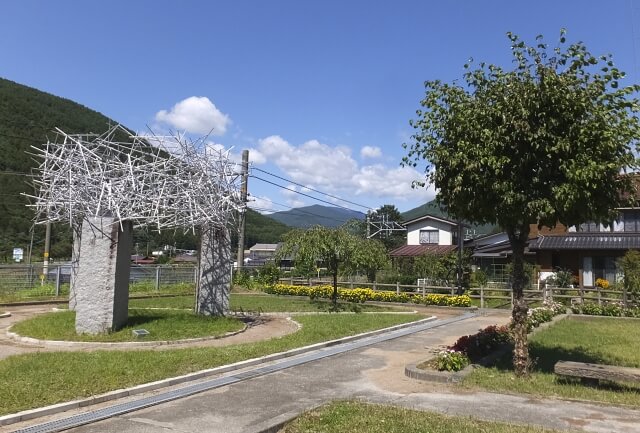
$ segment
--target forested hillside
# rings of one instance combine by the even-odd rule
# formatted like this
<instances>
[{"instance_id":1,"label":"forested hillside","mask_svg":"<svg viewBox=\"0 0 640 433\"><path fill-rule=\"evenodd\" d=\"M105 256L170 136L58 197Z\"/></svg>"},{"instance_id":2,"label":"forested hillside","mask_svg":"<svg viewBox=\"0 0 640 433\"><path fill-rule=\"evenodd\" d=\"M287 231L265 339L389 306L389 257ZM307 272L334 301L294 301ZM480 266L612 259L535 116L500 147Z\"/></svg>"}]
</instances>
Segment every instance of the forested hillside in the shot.
<instances>
[{"instance_id":1,"label":"forested hillside","mask_svg":"<svg viewBox=\"0 0 640 433\"><path fill-rule=\"evenodd\" d=\"M30 175L32 170L37 164L29 153L32 146L39 146L55 138L54 128L57 127L68 133L102 133L117 122L97 112L70 100L59 97L4 79L0 78L0 263L10 261L14 247L23 248L26 254L30 241L33 213L26 205L27 201L20 193L33 192ZM249 211L247 219L247 245L258 242L276 242L289 228L254 211ZM196 239L194 235L180 232L167 232L160 235L150 230L137 230L135 240L143 252L147 247L154 248L167 244L190 249L195 248ZM51 258L67 258L70 254L71 240L68 227L62 223L52 228ZM41 257L44 243L44 228L37 225L34 235L34 257ZM126 141L126 137L117 137L122 141Z\"/></svg>"},{"instance_id":2,"label":"forested hillside","mask_svg":"<svg viewBox=\"0 0 640 433\"><path fill-rule=\"evenodd\" d=\"M10 258L13 247L23 247L26 253L30 238L30 229L32 224L33 212L26 207L27 201L20 193L33 191L30 181L31 170L36 164L29 153L31 146L38 146L46 142L47 138L54 139L53 128L58 127L68 133L102 133L116 122L99 113L67 99L62 98L7 80L0 78L0 261ZM54 248L68 249L68 229L60 227L54 230ZM34 239L35 249L42 249L43 231L42 227L37 227ZM52 255L61 251L52 250Z\"/></svg>"}]
</instances>

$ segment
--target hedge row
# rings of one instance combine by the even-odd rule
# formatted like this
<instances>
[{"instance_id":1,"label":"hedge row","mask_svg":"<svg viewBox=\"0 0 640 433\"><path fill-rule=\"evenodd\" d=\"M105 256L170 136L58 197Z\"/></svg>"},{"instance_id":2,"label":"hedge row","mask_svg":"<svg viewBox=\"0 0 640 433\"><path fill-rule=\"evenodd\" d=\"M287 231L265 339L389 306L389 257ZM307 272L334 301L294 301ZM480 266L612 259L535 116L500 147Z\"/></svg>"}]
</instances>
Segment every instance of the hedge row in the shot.
<instances>
[{"instance_id":1,"label":"hedge row","mask_svg":"<svg viewBox=\"0 0 640 433\"><path fill-rule=\"evenodd\" d=\"M640 307L627 307L626 309L622 303L613 302L600 305L595 303L586 302L572 307L573 313L578 314L601 316L626 317L633 317L640 318Z\"/></svg>"},{"instance_id":2,"label":"hedge row","mask_svg":"<svg viewBox=\"0 0 640 433\"><path fill-rule=\"evenodd\" d=\"M376 291L366 288L355 288L353 289L338 289L338 299L349 302L362 303L368 301L410 303L441 306L469 307L471 303L471 298L467 295L455 296L440 294L430 294L423 296L418 294L398 293L391 291ZM272 287L264 288L266 293L281 295L306 296L310 297L311 299L322 298L330 299L333 293L333 287L328 285L316 286L301 286L282 284L277 284Z\"/></svg>"}]
</instances>

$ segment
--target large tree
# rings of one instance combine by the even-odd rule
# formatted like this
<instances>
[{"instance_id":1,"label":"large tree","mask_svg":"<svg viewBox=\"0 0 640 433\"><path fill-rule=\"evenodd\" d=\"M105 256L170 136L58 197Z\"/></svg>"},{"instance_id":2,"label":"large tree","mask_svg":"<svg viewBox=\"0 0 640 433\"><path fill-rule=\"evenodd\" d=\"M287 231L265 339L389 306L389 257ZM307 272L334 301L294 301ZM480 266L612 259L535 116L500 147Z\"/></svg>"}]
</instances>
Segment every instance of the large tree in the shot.
<instances>
[{"instance_id":1,"label":"large tree","mask_svg":"<svg viewBox=\"0 0 640 433\"><path fill-rule=\"evenodd\" d=\"M614 218L613 211L633 194L632 178L623 174L637 169L637 161L633 153L640 135L640 126L636 116L639 106L637 85L622 87L619 83L625 74L615 67L611 55L593 56L582 43L567 45L563 29L556 47L549 47L539 35L534 45L528 45L515 35L508 33L514 66L508 70L492 64L466 64L462 82L445 83L438 80L425 82L426 94L412 124L416 131L412 143L404 144L408 152L402 164L413 166L426 162L426 181L434 184L438 191L437 198L452 216L474 222L498 224L508 235L513 254L511 283L514 294L513 320L515 337L514 366L517 375L527 375L529 366L526 323L528 308L522 294L526 283L523 269L524 253L531 223L552 227L559 222L571 227L586 221L609 222Z\"/></svg>"},{"instance_id":2,"label":"large tree","mask_svg":"<svg viewBox=\"0 0 640 433\"><path fill-rule=\"evenodd\" d=\"M377 266L382 263L381 255L386 255L384 247L376 241L362 239L349 233L345 229L316 226L311 228L293 230L285 235L283 244L278 250L278 257L292 257L296 265L323 264L332 276L333 282L332 300L335 307L338 297L337 279L340 269L352 270L363 269L371 273L371 268Z\"/></svg>"}]
</instances>

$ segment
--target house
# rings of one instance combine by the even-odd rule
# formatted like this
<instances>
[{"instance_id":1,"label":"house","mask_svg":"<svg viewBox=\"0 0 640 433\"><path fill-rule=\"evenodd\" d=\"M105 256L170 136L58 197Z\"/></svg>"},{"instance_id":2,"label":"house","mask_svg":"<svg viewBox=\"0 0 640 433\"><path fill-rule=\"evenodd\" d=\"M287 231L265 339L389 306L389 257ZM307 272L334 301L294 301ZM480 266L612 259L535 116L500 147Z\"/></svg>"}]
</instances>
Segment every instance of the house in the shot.
<instances>
[{"instance_id":1,"label":"house","mask_svg":"<svg viewBox=\"0 0 640 433\"><path fill-rule=\"evenodd\" d=\"M276 252L280 244L271 244L257 243L251 247L246 255L245 261L247 265L254 266L261 266L270 261L273 261Z\"/></svg>"},{"instance_id":2,"label":"house","mask_svg":"<svg viewBox=\"0 0 640 433\"><path fill-rule=\"evenodd\" d=\"M623 256L629 249L640 249L640 208L620 208L618 218L608 224L586 223L579 226L566 228L562 233L555 233L541 234L529 242L529 250L536 253L536 263L542 272L551 272L559 268L570 270L577 279L579 286L584 287L593 287L597 278L605 279L611 283L616 283L618 271L616 264L617 259Z\"/></svg>"},{"instance_id":3,"label":"house","mask_svg":"<svg viewBox=\"0 0 640 433\"><path fill-rule=\"evenodd\" d=\"M428 214L405 222L401 224L407 229L407 244L393 250L389 253L391 257L413 257L420 256L424 254L432 254L443 255L448 253L457 249L458 241L462 237L460 233L464 226L458 222Z\"/></svg>"}]
</instances>

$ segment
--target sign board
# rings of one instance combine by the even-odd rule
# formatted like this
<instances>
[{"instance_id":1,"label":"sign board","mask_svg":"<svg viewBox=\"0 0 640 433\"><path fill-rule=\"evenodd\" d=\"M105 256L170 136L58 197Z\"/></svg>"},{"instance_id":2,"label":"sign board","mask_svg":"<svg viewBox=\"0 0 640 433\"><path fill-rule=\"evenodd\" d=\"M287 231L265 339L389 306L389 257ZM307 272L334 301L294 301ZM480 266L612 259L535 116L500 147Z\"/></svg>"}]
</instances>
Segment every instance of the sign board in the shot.
<instances>
[{"instance_id":1,"label":"sign board","mask_svg":"<svg viewBox=\"0 0 640 433\"><path fill-rule=\"evenodd\" d=\"M23 249L21 248L14 248L13 251L13 259L14 261L19 262L23 261Z\"/></svg>"}]
</instances>

